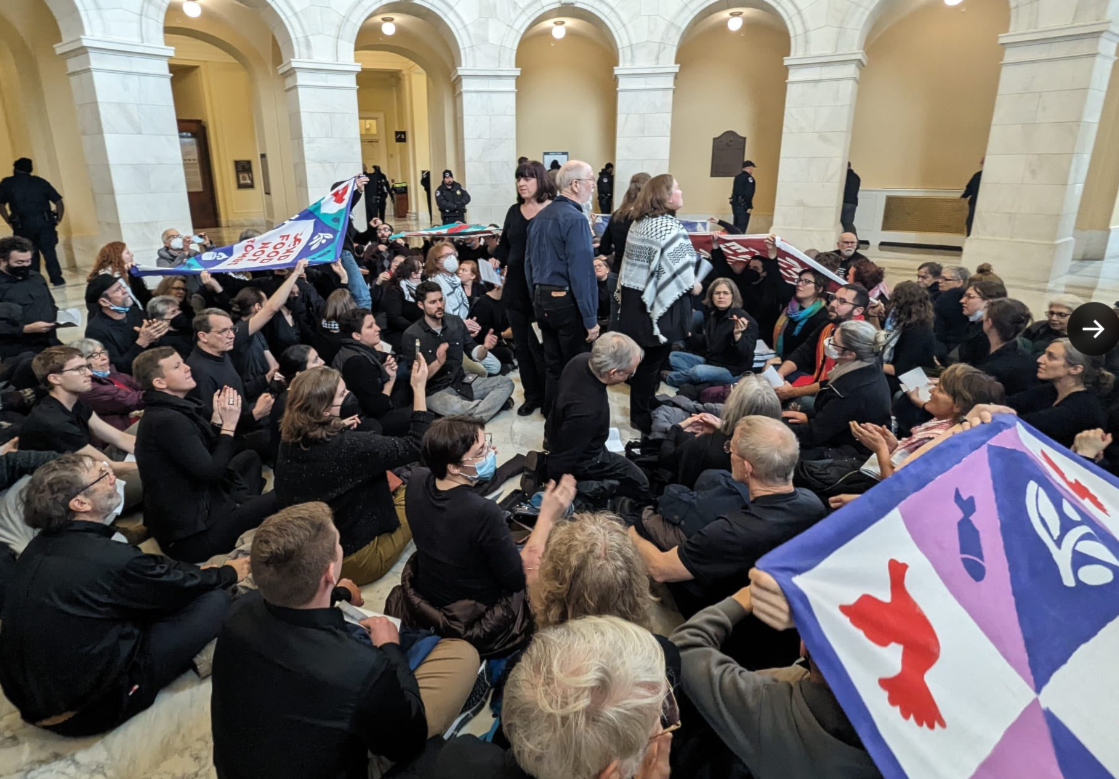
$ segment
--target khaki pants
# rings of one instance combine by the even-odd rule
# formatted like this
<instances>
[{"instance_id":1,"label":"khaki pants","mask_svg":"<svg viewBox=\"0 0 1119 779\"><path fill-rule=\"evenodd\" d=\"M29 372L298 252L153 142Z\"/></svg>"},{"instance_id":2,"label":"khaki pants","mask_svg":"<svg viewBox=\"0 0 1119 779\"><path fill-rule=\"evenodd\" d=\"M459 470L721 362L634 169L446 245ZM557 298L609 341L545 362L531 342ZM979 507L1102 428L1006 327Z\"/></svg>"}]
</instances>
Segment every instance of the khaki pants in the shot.
<instances>
[{"instance_id":1,"label":"khaki pants","mask_svg":"<svg viewBox=\"0 0 1119 779\"><path fill-rule=\"evenodd\" d=\"M482 377L489 375L487 369L481 364L468 355L463 355L463 367L466 372Z\"/></svg>"},{"instance_id":2,"label":"khaki pants","mask_svg":"<svg viewBox=\"0 0 1119 779\"><path fill-rule=\"evenodd\" d=\"M414 672L426 712L429 738L444 733L460 712L472 689L480 667L480 658L476 649L466 641L459 639L442 639Z\"/></svg>"},{"instance_id":3,"label":"khaki pants","mask_svg":"<svg viewBox=\"0 0 1119 779\"><path fill-rule=\"evenodd\" d=\"M641 518L642 525L651 541L662 551L670 551L674 548L684 544L687 539L680 527L667 521L651 507L646 507Z\"/></svg>"},{"instance_id":4,"label":"khaki pants","mask_svg":"<svg viewBox=\"0 0 1119 779\"><path fill-rule=\"evenodd\" d=\"M401 526L394 532L375 537L368 545L349 556L343 559L342 577L350 579L359 586L363 586L379 579L397 562L412 536L405 513L404 497L406 488L401 485L394 494L394 505Z\"/></svg>"}]
</instances>

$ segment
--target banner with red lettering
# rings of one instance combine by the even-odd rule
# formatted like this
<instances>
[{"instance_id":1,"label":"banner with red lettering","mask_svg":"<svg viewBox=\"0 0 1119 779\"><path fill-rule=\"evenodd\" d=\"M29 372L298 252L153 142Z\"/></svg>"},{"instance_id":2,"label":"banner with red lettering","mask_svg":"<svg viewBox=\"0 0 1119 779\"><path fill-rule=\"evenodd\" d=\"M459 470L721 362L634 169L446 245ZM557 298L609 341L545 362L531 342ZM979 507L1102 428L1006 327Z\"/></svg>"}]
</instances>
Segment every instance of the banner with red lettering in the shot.
<instances>
[{"instance_id":1,"label":"banner with red lettering","mask_svg":"<svg viewBox=\"0 0 1119 779\"><path fill-rule=\"evenodd\" d=\"M336 262L340 257L349 223L349 219L354 190L354 178L339 184L324 198L265 234L228 246L213 249L184 259L179 265L172 267L159 267L153 264L136 264L132 272L140 276L197 274L201 273L248 272L292 267L305 258L311 265Z\"/></svg>"},{"instance_id":2,"label":"banner with red lettering","mask_svg":"<svg viewBox=\"0 0 1119 779\"><path fill-rule=\"evenodd\" d=\"M767 258L767 250L765 245L766 235L731 236L712 233L688 233L696 249L710 251L716 247L722 250L728 262L747 262L754 257ZM778 261L784 279L794 285L800 273L804 270L812 270L826 278L829 282L828 291L834 292L847 283L842 278L830 271L796 248L778 237L777 244Z\"/></svg>"}]
</instances>

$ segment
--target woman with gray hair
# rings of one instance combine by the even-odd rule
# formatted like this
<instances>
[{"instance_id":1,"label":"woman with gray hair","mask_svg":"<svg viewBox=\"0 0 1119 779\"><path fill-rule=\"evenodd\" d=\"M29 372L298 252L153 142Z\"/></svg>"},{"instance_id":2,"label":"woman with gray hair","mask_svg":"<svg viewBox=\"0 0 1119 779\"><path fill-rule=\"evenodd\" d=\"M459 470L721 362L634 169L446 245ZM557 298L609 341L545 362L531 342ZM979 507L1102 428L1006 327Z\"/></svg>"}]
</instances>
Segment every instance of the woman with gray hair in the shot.
<instances>
[{"instance_id":1,"label":"woman with gray hair","mask_svg":"<svg viewBox=\"0 0 1119 779\"><path fill-rule=\"evenodd\" d=\"M1049 298L1044 320L1037 321L1026 329L1022 337L1031 342L1036 353L1044 352L1049 345L1056 340L1067 337L1068 323L1072 312L1085 303L1083 299L1075 295L1069 294L1056 294Z\"/></svg>"},{"instance_id":2,"label":"woman with gray hair","mask_svg":"<svg viewBox=\"0 0 1119 779\"><path fill-rule=\"evenodd\" d=\"M868 457L870 451L852 435L850 422L888 425L891 417L891 396L881 360L881 356L888 334L865 321L848 321L841 324L824 343L826 354L835 363L815 400L811 414L798 410L785 411L782 415L791 426L800 443L802 460L815 460L860 454Z\"/></svg>"},{"instance_id":3,"label":"woman with gray hair","mask_svg":"<svg viewBox=\"0 0 1119 779\"><path fill-rule=\"evenodd\" d=\"M1108 394L1114 385L1114 375L1098 366L1098 361L1076 349L1067 338L1053 340L1037 360L1037 377L1042 383L1011 396L1006 403L1018 412L1022 419L1066 447L1072 446L1078 434L1084 431L1108 427L1108 417L1100 396Z\"/></svg>"},{"instance_id":4,"label":"woman with gray hair","mask_svg":"<svg viewBox=\"0 0 1119 779\"><path fill-rule=\"evenodd\" d=\"M124 431L136 423L144 408L143 389L131 376L118 372L113 365L104 346L95 339L85 338L74 342L72 346L80 351L91 371L91 389L81 395L81 399L103 420L115 428Z\"/></svg>"}]
</instances>

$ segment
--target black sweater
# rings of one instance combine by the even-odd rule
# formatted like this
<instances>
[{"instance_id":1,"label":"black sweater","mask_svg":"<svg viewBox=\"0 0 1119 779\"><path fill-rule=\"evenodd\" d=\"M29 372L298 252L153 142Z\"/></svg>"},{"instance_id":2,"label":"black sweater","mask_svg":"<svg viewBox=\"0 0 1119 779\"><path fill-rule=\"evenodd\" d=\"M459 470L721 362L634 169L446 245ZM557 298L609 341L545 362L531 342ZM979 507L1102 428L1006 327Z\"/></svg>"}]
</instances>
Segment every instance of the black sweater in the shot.
<instances>
[{"instance_id":1,"label":"black sweater","mask_svg":"<svg viewBox=\"0 0 1119 779\"><path fill-rule=\"evenodd\" d=\"M345 556L354 554L379 536L395 531L400 526L385 471L415 462L419 459L419 445L431 419L428 412L415 412L407 438L388 437L373 433L344 430L320 442L297 443L285 442L281 444L275 470L276 490L284 506L311 501L324 501L331 507Z\"/></svg>"},{"instance_id":2,"label":"black sweater","mask_svg":"<svg viewBox=\"0 0 1119 779\"><path fill-rule=\"evenodd\" d=\"M508 210L498 245L493 254L507 270L503 296L508 309L531 316L533 308L532 294L528 287L525 271L525 257L527 245L529 220L524 217L519 204L514 203Z\"/></svg>"},{"instance_id":3,"label":"black sweater","mask_svg":"<svg viewBox=\"0 0 1119 779\"><path fill-rule=\"evenodd\" d=\"M1108 417L1097 394L1089 390L1074 392L1056 405L1057 391L1053 384L1045 382L1010 397L1007 403L1018 412L1021 419L1064 446L1071 447L1078 433L1096 428L1107 429Z\"/></svg>"},{"instance_id":4,"label":"black sweater","mask_svg":"<svg viewBox=\"0 0 1119 779\"><path fill-rule=\"evenodd\" d=\"M590 354L582 354L571 359L562 372L553 409L546 423L550 451L547 461L548 477L557 479L566 474L578 474L581 465L598 458L610 433L610 412L606 385L595 376L589 368Z\"/></svg>"},{"instance_id":5,"label":"black sweater","mask_svg":"<svg viewBox=\"0 0 1119 779\"><path fill-rule=\"evenodd\" d=\"M601 256L614 256L613 268L620 271L621 259L624 255L629 231L633 223L632 218L623 218L616 215L611 216L600 242L597 254Z\"/></svg>"},{"instance_id":6,"label":"black sweater","mask_svg":"<svg viewBox=\"0 0 1119 779\"><path fill-rule=\"evenodd\" d=\"M870 454L851 434L849 425L850 421L889 425L891 413L891 398L885 375L878 364L870 364L825 382L815 401L814 410L807 424L796 424L791 426L800 443L803 457L803 450L818 447L852 447L863 453Z\"/></svg>"},{"instance_id":7,"label":"black sweater","mask_svg":"<svg viewBox=\"0 0 1119 779\"><path fill-rule=\"evenodd\" d=\"M1040 382L1037 376L1038 364L1030 343L1021 337L1013 342L1004 345L972 365L998 380L1003 386L1008 397L1027 390Z\"/></svg>"},{"instance_id":8,"label":"black sweater","mask_svg":"<svg viewBox=\"0 0 1119 779\"><path fill-rule=\"evenodd\" d=\"M105 348L114 367L122 373L131 375L132 361L144 350L137 342L138 332L135 328L142 327L144 320L143 313L133 305L122 320L115 320L100 311L91 318L86 329L85 337L101 342Z\"/></svg>"},{"instance_id":9,"label":"black sweater","mask_svg":"<svg viewBox=\"0 0 1119 779\"><path fill-rule=\"evenodd\" d=\"M346 386L358 401L362 416L379 419L393 408L392 399L382 391L389 378L383 366L382 359L374 348L358 342L347 336L343 336L341 346L332 363L333 368L340 371Z\"/></svg>"},{"instance_id":10,"label":"black sweater","mask_svg":"<svg viewBox=\"0 0 1119 779\"><path fill-rule=\"evenodd\" d=\"M726 368L736 375L749 371L753 366L755 347L760 334L757 322L744 309L732 308L722 311L711 308L705 320L701 338L703 354L707 364ZM732 316L749 319L747 328L738 341L734 341L734 322Z\"/></svg>"}]
</instances>

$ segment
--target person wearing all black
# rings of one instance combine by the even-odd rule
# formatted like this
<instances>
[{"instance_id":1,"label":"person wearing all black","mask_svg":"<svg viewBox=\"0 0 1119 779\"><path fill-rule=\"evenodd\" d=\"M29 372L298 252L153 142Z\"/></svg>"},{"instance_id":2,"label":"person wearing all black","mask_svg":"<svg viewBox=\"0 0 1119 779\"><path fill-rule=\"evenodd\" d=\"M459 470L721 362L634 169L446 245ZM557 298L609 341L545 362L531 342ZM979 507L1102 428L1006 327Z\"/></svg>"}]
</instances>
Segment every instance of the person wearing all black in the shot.
<instances>
[{"instance_id":1,"label":"person wearing all black","mask_svg":"<svg viewBox=\"0 0 1119 779\"><path fill-rule=\"evenodd\" d=\"M855 226L855 217L858 204L859 192L861 185L861 179L848 161L843 195L841 215L841 225L845 232L857 234L857 230Z\"/></svg>"},{"instance_id":2,"label":"person wearing all black","mask_svg":"<svg viewBox=\"0 0 1119 779\"><path fill-rule=\"evenodd\" d=\"M400 355L402 348L403 333L422 317L422 310L415 304L414 291L422 279L422 263L413 256L402 261L392 275L381 300L381 310L385 317L385 325L380 336L392 346L395 353Z\"/></svg>"},{"instance_id":3,"label":"person wearing all black","mask_svg":"<svg viewBox=\"0 0 1119 779\"><path fill-rule=\"evenodd\" d=\"M945 267L940 264L932 261L922 263L918 268L916 275L916 281L926 292L933 303L937 300L940 295L942 290L940 286L939 281Z\"/></svg>"},{"instance_id":4,"label":"person wearing all black","mask_svg":"<svg viewBox=\"0 0 1119 779\"><path fill-rule=\"evenodd\" d=\"M85 336L103 343L113 365L119 372L131 375L133 360L145 349L152 345L169 330L169 324L162 322L147 324L142 310L133 304L131 293L122 279L106 274L101 274L88 284L101 310L89 320Z\"/></svg>"},{"instance_id":5,"label":"person wearing all black","mask_svg":"<svg viewBox=\"0 0 1119 779\"><path fill-rule=\"evenodd\" d=\"M436 205L441 215L442 224L465 223L466 219L466 208L471 200L469 193L455 180L452 171L448 169L443 171L442 184L436 189L435 196Z\"/></svg>"},{"instance_id":6,"label":"person wearing all black","mask_svg":"<svg viewBox=\"0 0 1119 779\"><path fill-rule=\"evenodd\" d=\"M753 161L748 160L743 163L742 171L735 176L730 201L732 208L734 225L744 234L748 232L748 227L753 207L753 200L756 188L756 182L753 175L756 166Z\"/></svg>"},{"instance_id":7,"label":"person wearing all black","mask_svg":"<svg viewBox=\"0 0 1119 779\"><path fill-rule=\"evenodd\" d=\"M935 367L936 344L934 330L934 310L925 288L915 281L905 281L896 286L889 301L889 313L885 321L886 342L883 352L883 361L892 396L900 390L899 377L916 368L931 370Z\"/></svg>"},{"instance_id":8,"label":"person wearing all black","mask_svg":"<svg viewBox=\"0 0 1119 779\"><path fill-rule=\"evenodd\" d=\"M501 362L503 373L507 373L516 367L514 345L502 336L510 327L507 311L504 301L504 286L498 286L492 288L472 302L470 315L480 326L479 332L474 338L475 346L483 346L488 332L492 332L499 337L499 344L489 351Z\"/></svg>"},{"instance_id":9,"label":"person wearing all black","mask_svg":"<svg viewBox=\"0 0 1119 779\"><path fill-rule=\"evenodd\" d=\"M776 243L767 239L768 257L755 256L747 263L735 261L729 264L724 258L709 276L708 288L718 278L728 278L737 285L742 296L742 307L757 323L760 333L767 335L774 332L778 321L796 292L796 286L786 280L780 268ZM729 267L732 274L723 276L721 266Z\"/></svg>"},{"instance_id":10,"label":"person wearing all black","mask_svg":"<svg viewBox=\"0 0 1119 779\"><path fill-rule=\"evenodd\" d=\"M668 361L672 369L665 378L666 383L678 387L686 383L699 384L714 383L729 384L752 369L756 344L759 338L758 324L741 306L733 281L729 279L718 279L709 286L704 301L706 315L702 331L685 340L685 346L689 351L671 352Z\"/></svg>"},{"instance_id":11,"label":"person wearing all black","mask_svg":"<svg viewBox=\"0 0 1119 779\"><path fill-rule=\"evenodd\" d=\"M144 388L145 413L138 428L135 449L141 480L159 487L144 491L144 521L166 554L183 561L198 562L233 549L238 537L279 508L278 496L273 492L261 495L264 485L261 458L253 451L238 452L234 436L241 409L240 395L225 391L216 409L204 414L201 402L191 395L196 385L189 365L168 347L147 351L136 363L137 379Z\"/></svg>"},{"instance_id":12,"label":"person wearing all black","mask_svg":"<svg viewBox=\"0 0 1119 779\"><path fill-rule=\"evenodd\" d=\"M67 454L36 470L24 492L26 522L40 533L25 548L17 563L2 613L3 629L0 633L0 686L25 721L66 736L86 736L108 731L151 705L161 689L190 667L191 659L217 634L230 603L229 589L249 572L246 560L204 570L112 540L114 529L104 523L119 501L113 473L92 458ZM57 495L74 495L66 504Z\"/></svg>"},{"instance_id":13,"label":"person wearing all black","mask_svg":"<svg viewBox=\"0 0 1119 779\"><path fill-rule=\"evenodd\" d=\"M525 272L527 284L533 295L533 308L543 339L545 376L544 401L545 417L550 412L563 368L575 356L586 352L600 331L597 319L597 284L593 265L594 251L590 232L582 205L591 199L594 189L593 170L585 163L570 160L556 178L562 192L533 219L528 234Z\"/></svg>"},{"instance_id":14,"label":"person wearing all black","mask_svg":"<svg viewBox=\"0 0 1119 779\"><path fill-rule=\"evenodd\" d=\"M614 171L614 167L613 163L607 163L599 174L597 184L597 196L599 208L599 212L603 214L609 214L613 212Z\"/></svg>"},{"instance_id":15,"label":"person wearing all black","mask_svg":"<svg viewBox=\"0 0 1119 779\"><path fill-rule=\"evenodd\" d=\"M980 161L980 170L973 174L960 197L968 200L968 214L966 220L966 235L970 238L972 231L981 183L982 175L982 169L985 158Z\"/></svg>"},{"instance_id":16,"label":"person wearing all black","mask_svg":"<svg viewBox=\"0 0 1119 779\"><path fill-rule=\"evenodd\" d=\"M45 279L31 268L34 247L28 239L17 236L0 238L0 360L8 361L22 353L36 354L46 348L60 343L56 334L57 307Z\"/></svg>"},{"instance_id":17,"label":"person wearing all black","mask_svg":"<svg viewBox=\"0 0 1119 779\"><path fill-rule=\"evenodd\" d=\"M1074 348L1067 339L1059 339L1051 343L1035 361L1037 384L1009 397L1007 404L1018 412L1021 419L1064 446L1071 448L1078 433L1088 430L1110 428L1108 416L1101 398L1110 393L1114 384L1114 375L1098 366L1098 361Z\"/></svg>"},{"instance_id":18,"label":"person wearing all black","mask_svg":"<svg viewBox=\"0 0 1119 779\"><path fill-rule=\"evenodd\" d=\"M605 444L610 432L610 412L607 387L625 382L636 370L643 352L629 336L610 331L596 341L590 354L575 356L565 367L557 389L555 402L546 424L546 438L549 448L546 467L549 478L558 480L565 474L571 474L580 482L579 488L585 495L608 491L606 481L618 481L615 491L621 495L638 498L644 497L649 485L644 472L624 456L607 450Z\"/></svg>"},{"instance_id":19,"label":"person wearing all black","mask_svg":"<svg viewBox=\"0 0 1119 779\"><path fill-rule=\"evenodd\" d=\"M944 266L937 280L940 293L934 302L934 332L937 343L937 358L942 364L946 361L947 355L957 348L967 334L969 322L968 316L962 312L962 300L970 273L967 268L960 266Z\"/></svg>"},{"instance_id":20,"label":"person wearing all black","mask_svg":"<svg viewBox=\"0 0 1119 779\"><path fill-rule=\"evenodd\" d=\"M76 452L90 444L90 420L93 413L89 405L79 398L70 409L52 395L46 395L34 406L20 430L20 445L22 449L37 451L53 451L61 453Z\"/></svg>"},{"instance_id":21,"label":"person wearing all black","mask_svg":"<svg viewBox=\"0 0 1119 779\"><path fill-rule=\"evenodd\" d=\"M980 325L988 343L988 352L981 358L968 363L992 376L1002 384L1008 397L1024 391L1038 383L1038 364L1031 345L1022 335L1029 323L1031 317L1029 309L1019 301L1008 298L1000 298L988 301Z\"/></svg>"},{"instance_id":22,"label":"person wearing all black","mask_svg":"<svg viewBox=\"0 0 1119 779\"><path fill-rule=\"evenodd\" d=\"M48 181L32 174L33 162L28 158L19 158L13 164L13 175L0 181L0 218L11 227L15 235L29 240L34 246L32 266L36 273L40 270L40 252L52 284L59 287L65 283L55 248L58 242L57 227L64 215L63 198Z\"/></svg>"},{"instance_id":23,"label":"person wearing all black","mask_svg":"<svg viewBox=\"0 0 1119 779\"><path fill-rule=\"evenodd\" d=\"M357 400L364 430L391 436L406 436L411 426L412 409L398 405L407 399L406 393L394 391L397 386L396 359L376 349L380 343L380 330L371 311L359 308L344 313L339 321L342 344L332 363L332 367L339 371L352 396Z\"/></svg>"},{"instance_id":24,"label":"person wearing all black","mask_svg":"<svg viewBox=\"0 0 1119 779\"><path fill-rule=\"evenodd\" d=\"M518 166L516 176L518 197L517 202L508 209L498 244L492 255L502 263L505 270L503 299L513 337L513 345L525 400L516 412L521 416L527 416L545 404L545 367L543 346L532 323L535 318L533 302L534 294L526 281L525 258L530 223L555 197L555 186L540 162L530 161Z\"/></svg>"},{"instance_id":25,"label":"person wearing all black","mask_svg":"<svg viewBox=\"0 0 1119 779\"><path fill-rule=\"evenodd\" d=\"M373 165L373 171L369 176L369 182L366 187L368 191L366 198L366 206L367 222L371 224L374 217L384 221L386 213L386 206L391 194L388 177L381 171L380 165Z\"/></svg>"},{"instance_id":26,"label":"person wearing all black","mask_svg":"<svg viewBox=\"0 0 1119 779\"><path fill-rule=\"evenodd\" d=\"M609 330L612 310L614 306L614 292L616 291L617 275L613 276L613 284L611 284L611 272L610 267L606 260L601 257L596 257L594 263L595 273L598 290L598 301L597 320L602 333Z\"/></svg>"}]
</instances>

